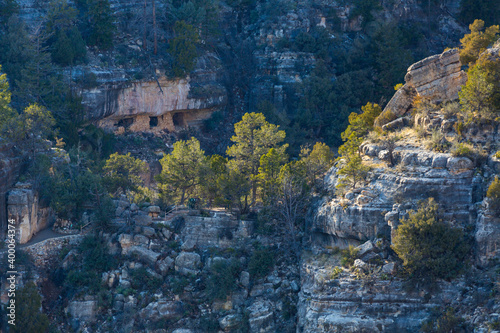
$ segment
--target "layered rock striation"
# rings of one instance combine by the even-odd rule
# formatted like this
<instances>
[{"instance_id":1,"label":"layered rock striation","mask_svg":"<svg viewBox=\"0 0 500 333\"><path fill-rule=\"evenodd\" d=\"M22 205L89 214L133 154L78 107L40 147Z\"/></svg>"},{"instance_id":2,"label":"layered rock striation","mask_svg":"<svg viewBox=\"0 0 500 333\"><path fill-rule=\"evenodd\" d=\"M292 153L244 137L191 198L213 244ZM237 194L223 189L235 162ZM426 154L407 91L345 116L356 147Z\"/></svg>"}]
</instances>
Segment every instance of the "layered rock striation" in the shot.
<instances>
[{"instance_id":1,"label":"layered rock striation","mask_svg":"<svg viewBox=\"0 0 500 333\"><path fill-rule=\"evenodd\" d=\"M8 192L7 205L8 219L14 221L18 233L16 234L19 244L25 244L38 232L46 228L52 223L53 223L54 217L50 208L44 208L40 206L38 193L34 190L32 188L31 184L18 183Z\"/></svg>"},{"instance_id":2,"label":"layered rock striation","mask_svg":"<svg viewBox=\"0 0 500 333\"><path fill-rule=\"evenodd\" d=\"M459 53L458 49L451 49L440 54L431 56L420 61L410 66L405 77L405 85L396 92L385 108L384 112L390 111L395 115L399 117L403 116L410 110L414 98L418 96L429 100L434 103L438 103L450 101L458 98L458 92L467 79L467 75L461 68L462 66L459 59Z\"/></svg>"}]
</instances>

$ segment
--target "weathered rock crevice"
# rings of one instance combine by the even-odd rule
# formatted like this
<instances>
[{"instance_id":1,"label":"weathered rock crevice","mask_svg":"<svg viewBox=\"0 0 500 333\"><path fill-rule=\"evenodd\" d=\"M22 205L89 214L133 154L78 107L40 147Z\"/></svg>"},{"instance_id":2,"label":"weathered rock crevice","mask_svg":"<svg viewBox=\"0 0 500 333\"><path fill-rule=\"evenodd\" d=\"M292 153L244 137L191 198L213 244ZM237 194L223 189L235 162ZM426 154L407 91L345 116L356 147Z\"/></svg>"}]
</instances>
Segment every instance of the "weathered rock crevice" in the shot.
<instances>
[{"instance_id":1,"label":"weathered rock crevice","mask_svg":"<svg viewBox=\"0 0 500 333\"><path fill-rule=\"evenodd\" d=\"M7 201L8 220L14 220L17 231L16 235L19 244L26 244L35 234L51 225L55 219L52 210L47 207L42 207L39 202L39 195L37 191L33 189L31 184L23 183L18 183L8 192Z\"/></svg>"}]
</instances>

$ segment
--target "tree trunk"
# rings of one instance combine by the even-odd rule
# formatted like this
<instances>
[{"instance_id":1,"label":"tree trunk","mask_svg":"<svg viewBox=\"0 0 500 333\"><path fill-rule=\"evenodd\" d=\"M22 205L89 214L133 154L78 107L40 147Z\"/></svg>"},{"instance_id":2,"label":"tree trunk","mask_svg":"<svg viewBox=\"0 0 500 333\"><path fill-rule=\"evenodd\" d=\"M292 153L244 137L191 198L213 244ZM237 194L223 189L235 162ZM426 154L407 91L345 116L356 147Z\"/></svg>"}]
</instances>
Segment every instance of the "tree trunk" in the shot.
<instances>
[{"instance_id":1,"label":"tree trunk","mask_svg":"<svg viewBox=\"0 0 500 333\"><path fill-rule=\"evenodd\" d=\"M144 28L143 35L143 44L142 46L144 50L147 50L147 23L146 25L147 19L146 11L147 7L147 0L144 0L144 8L143 12L144 20L144 25L143 30Z\"/></svg>"},{"instance_id":2,"label":"tree trunk","mask_svg":"<svg viewBox=\"0 0 500 333\"><path fill-rule=\"evenodd\" d=\"M156 56L157 52L157 37L156 22L155 5L155 0L152 0L152 6L153 24L154 42L154 53Z\"/></svg>"},{"instance_id":3,"label":"tree trunk","mask_svg":"<svg viewBox=\"0 0 500 333\"><path fill-rule=\"evenodd\" d=\"M183 187L182 192L180 204L181 205L183 205L184 204L186 189L184 188Z\"/></svg>"}]
</instances>

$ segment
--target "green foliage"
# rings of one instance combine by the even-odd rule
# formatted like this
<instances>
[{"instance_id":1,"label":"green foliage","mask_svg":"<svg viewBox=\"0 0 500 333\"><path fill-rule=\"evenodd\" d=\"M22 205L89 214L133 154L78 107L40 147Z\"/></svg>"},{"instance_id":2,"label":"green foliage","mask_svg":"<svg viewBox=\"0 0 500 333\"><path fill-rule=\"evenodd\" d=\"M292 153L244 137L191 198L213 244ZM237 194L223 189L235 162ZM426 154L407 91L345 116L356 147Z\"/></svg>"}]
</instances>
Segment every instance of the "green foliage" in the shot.
<instances>
[{"instance_id":1,"label":"green foliage","mask_svg":"<svg viewBox=\"0 0 500 333\"><path fill-rule=\"evenodd\" d=\"M17 14L19 11L19 6L16 1L17 0L1 0L0 3L0 24L5 25L10 17L14 14Z\"/></svg>"},{"instance_id":2,"label":"green foliage","mask_svg":"<svg viewBox=\"0 0 500 333\"><path fill-rule=\"evenodd\" d=\"M217 183L221 190L222 196L218 202L230 210L235 206L238 208L240 213L248 213L249 207L248 198L252 187L248 175L244 174L241 170L237 168L235 164L231 162L228 166L227 172L223 173L218 180Z\"/></svg>"},{"instance_id":3,"label":"green foliage","mask_svg":"<svg viewBox=\"0 0 500 333\"><path fill-rule=\"evenodd\" d=\"M307 175L307 165L303 158L300 161L293 161L286 164L280 169L279 178L280 191L275 204L278 214L284 222L285 232L297 256L299 255L299 246L296 240L296 229L302 229L301 221L303 223L308 205L310 189L312 185L308 183L308 179L311 180L311 175Z\"/></svg>"},{"instance_id":4,"label":"green foliage","mask_svg":"<svg viewBox=\"0 0 500 333\"><path fill-rule=\"evenodd\" d=\"M468 79L466 85L462 87L461 91L459 92L460 102L465 113L473 117L474 115L479 116L489 116L495 112L490 102L491 95L494 93L495 86L487 80L486 74L482 71L480 66L473 66L468 72Z\"/></svg>"},{"instance_id":5,"label":"green foliage","mask_svg":"<svg viewBox=\"0 0 500 333\"><path fill-rule=\"evenodd\" d=\"M354 9L351 13L351 17L355 17L359 15L363 17L362 25L366 27L366 24L373 21L374 19L372 12L377 10L381 10L382 6L380 5L380 1L376 0L354 0Z\"/></svg>"},{"instance_id":6,"label":"green foliage","mask_svg":"<svg viewBox=\"0 0 500 333\"><path fill-rule=\"evenodd\" d=\"M345 249L341 250L341 265L345 267L351 267L356 259L359 251L358 249L351 245L349 245L349 247Z\"/></svg>"},{"instance_id":7,"label":"green foliage","mask_svg":"<svg viewBox=\"0 0 500 333\"><path fill-rule=\"evenodd\" d=\"M312 28L310 32L300 32L295 38L292 45L291 49L301 52L306 52L315 54L319 59L327 60L329 52L329 47L331 44L331 33L325 28L320 26Z\"/></svg>"},{"instance_id":8,"label":"green foliage","mask_svg":"<svg viewBox=\"0 0 500 333\"><path fill-rule=\"evenodd\" d=\"M216 261L211 265L207 283L207 295L212 300L218 299L221 300L225 300L230 293L236 289L239 276L241 270L239 262L235 259L228 261Z\"/></svg>"},{"instance_id":9,"label":"green foliage","mask_svg":"<svg viewBox=\"0 0 500 333\"><path fill-rule=\"evenodd\" d=\"M113 35L115 31L115 27L113 23L114 19L111 10L109 0L77 0L78 6L83 17L84 24L82 28L84 38L88 45L95 46L101 49L106 50L113 47Z\"/></svg>"},{"instance_id":10,"label":"green foliage","mask_svg":"<svg viewBox=\"0 0 500 333\"><path fill-rule=\"evenodd\" d=\"M85 205L91 204L97 206L96 216L98 225L104 225L110 220L110 206L106 199L100 182L100 178L88 169L82 168L78 168L74 165L70 164L64 164L52 166L49 162L42 166L37 161L32 168L40 173L40 188L41 196L44 200L46 204L52 208L58 217L71 220L75 222L80 219Z\"/></svg>"},{"instance_id":11,"label":"green foliage","mask_svg":"<svg viewBox=\"0 0 500 333\"><path fill-rule=\"evenodd\" d=\"M53 45L52 56L52 60L56 63L65 66L72 65L79 61L84 61L86 56L86 51L85 44L82 37L80 33L76 27L73 27L67 31L61 30L57 31L56 39Z\"/></svg>"},{"instance_id":12,"label":"green foliage","mask_svg":"<svg viewBox=\"0 0 500 333\"><path fill-rule=\"evenodd\" d=\"M200 147L200 142L193 137L189 140L185 141L181 140L173 144L173 151L169 154L164 156L160 161L162 168L161 174L156 179L160 183L159 187L163 197L167 196L176 199L180 204L184 204L186 195L194 194L200 183L203 175L207 168L207 159L203 151Z\"/></svg>"},{"instance_id":13,"label":"green foliage","mask_svg":"<svg viewBox=\"0 0 500 333\"><path fill-rule=\"evenodd\" d=\"M473 160L474 160L474 154L475 156L474 150L467 145L463 143L459 143L457 144L452 146L451 152L452 156L457 157L467 157Z\"/></svg>"},{"instance_id":14,"label":"green foliage","mask_svg":"<svg viewBox=\"0 0 500 333\"><path fill-rule=\"evenodd\" d=\"M387 109L378 116L375 121L375 125L377 128L381 128L384 125L396 119L397 119L397 117L393 112L392 110L388 109Z\"/></svg>"},{"instance_id":15,"label":"green foliage","mask_svg":"<svg viewBox=\"0 0 500 333\"><path fill-rule=\"evenodd\" d=\"M491 25L500 22L500 9L498 1L494 0L460 0L460 8L459 19L465 24L471 24L475 19L480 18L485 21L485 25Z\"/></svg>"},{"instance_id":16,"label":"green foliage","mask_svg":"<svg viewBox=\"0 0 500 333\"><path fill-rule=\"evenodd\" d=\"M105 232L109 230L110 223L115 214L115 207L113 202L109 195L105 194L98 198L97 204L97 208L95 212L94 219L95 227L97 230L101 230Z\"/></svg>"},{"instance_id":17,"label":"green foliage","mask_svg":"<svg viewBox=\"0 0 500 333\"><path fill-rule=\"evenodd\" d=\"M169 12L173 22L181 22L183 21L192 26L200 28L200 36L204 39L211 39L215 37L220 33L219 28L220 5L218 0L189 0L176 4L174 3Z\"/></svg>"},{"instance_id":18,"label":"green foliage","mask_svg":"<svg viewBox=\"0 0 500 333\"><path fill-rule=\"evenodd\" d=\"M198 42L198 33L194 27L184 21L177 21L174 26L175 36L170 42L168 52L173 58L173 72L176 77L182 77L190 73L194 69L195 63L195 59L197 56L196 46Z\"/></svg>"},{"instance_id":19,"label":"green foliage","mask_svg":"<svg viewBox=\"0 0 500 333\"><path fill-rule=\"evenodd\" d=\"M0 38L0 61L9 78L12 95L12 105L15 109L20 110L24 109L31 103L39 103L54 111L64 105L64 98L67 91L67 87L62 79L60 74L55 70L54 66L51 62L51 56L47 45L50 36L43 27L39 26L35 29L29 29L23 21L16 15L12 15L9 19Z\"/></svg>"},{"instance_id":20,"label":"green foliage","mask_svg":"<svg viewBox=\"0 0 500 333\"><path fill-rule=\"evenodd\" d=\"M119 190L125 191L130 190L136 190L142 182L141 175L147 171L147 163L133 157L128 152L125 156L118 153L113 153L106 161L103 169L105 173L105 182L111 193L115 193Z\"/></svg>"},{"instance_id":21,"label":"green foliage","mask_svg":"<svg viewBox=\"0 0 500 333\"><path fill-rule=\"evenodd\" d=\"M76 26L77 20L77 10L69 5L65 0L55 0L50 2L47 17L46 27L47 33L51 36L48 40L53 62L64 66L76 64L76 62L85 60L86 54L85 42L84 42L80 32Z\"/></svg>"},{"instance_id":22,"label":"green foliage","mask_svg":"<svg viewBox=\"0 0 500 333\"><path fill-rule=\"evenodd\" d=\"M66 277L66 286L73 289L83 288L87 288L94 293L98 291L101 287L101 274L112 269L116 266L116 259L110 255L105 241L97 236L95 235L87 235L82 241L78 247L81 258L81 265L69 271Z\"/></svg>"},{"instance_id":23,"label":"green foliage","mask_svg":"<svg viewBox=\"0 0 500 333\"><path fill-rule=\"evenodd\" d=\"M87 235L82 241L78 248L81 254L83 261L83 269L90 271L104 272L113 268L116 263L116 261L109 253L105 240L98 237L94 235Z\"/></svg>"},{"instance_id":24,"label":"green foliage","mask_svg":"<svg viewBox=\"0 0 500 333\"><path fill-rule=\"evenodd\" d=\"M385 94L389 95L393 93L393 88L397 83L401 82L408 68L414 61L413 55L409 49L411 45L417 43L421 37L417 32L418 30L410 26L403 26L392 23L387 23L376 29L373 39L375 56L375 67L378 73L379 78L377 83L379 87Z\"/></svg>"},{"instance_id":25,"label":"green foliage","mask_svg":"<svg viewBox=\"0 0 500 333\"><path fill-rule=\"evenodd\" d=\"M379 120L382 110L378 104L367 103L366 105L361 108L362 114L352 113L349 116L349 125L345 131L340 135L345 143L339 149L339 153L343 155L351 154L357 152L360 144L361 144L364 138L374 127L374 123Z\"/></svg>"},{"instance_id":26,"label":"green foliage","mask_svg":"<svg viewBox=\"0 0 500 333\"><path fill-rule=\"evenodd\" d=\"M495 157L498 159L500 159L500 150L496 152Z\"/></svg>"},{"instance_id":27,"label":"green foliage","mask_svg":"<svg viewBox=\"0 0 500 333\"><path fill-rule=\"evenodd\" d=\"M248 270L252 279L258 279L266 276L274 266L274 256L272 250L268 248L257 248L252 254L249 261L248 266Z\"/></svg>"},{"instance_id":28,"label":"green foliage","mask_svg":"<svg viewBox=\"0 0 500 333\"><path fill-rule=\"evenodd\" d=\"M300 155L301 161L306 171L305 171L308 178L309 183L312 187L316 178L326 172L333 164L333 159L334 155L330 148L325 144L321 142L317 142L313 147L312 150L307 147L302 147Z\"/></svg>"},{"instance_id":29,"label":"green foliage","mask_svg":"<svg viewBox=\"0 0 500 333\"><path fill-rule=\"evenodd\" d=\"M47 148L46 141L54 132L55 120L52 115L52 113L42 106L36 104L32 104L25 109L22 114L16 117L9 118L2 126L2 136L19 145L19 148L30 153L32 160L35 159L36 152Z\"/></svg>"},{"instance_id":30,"label":"green foliage","mask_svg":"<svg viewBox=\"0 0 500 333\"><path fill-rule=\"evenodd\" d=\"M423 279L431 281L435 279L450 279L455 277L464 269L466 257L470 250L470 246L461 229L455 228L438 219L438 204L432 198L422 203L417 212L411 212L408 219L403 219L394 236L392 248L403 261L403 265L410 278Z\"/></svg>"},{"instance_id":31,"label":"green foliage","mask_svg":"<svg viewBox=\"0 0 500 333\"><path fill-rule=\"evenodd\" d=\"M169 282L171 289L174 294L179 294L183 292L185 287L189 285L189 280L184 276L174 276L170 277Z\"/></svg>"},{"instance_id":32,"label":"green foliage","mask_svg":"<svg viewBox=\"0 0 500 333\"><path fill-rule=\"evenodd\" d=\"M270 204L274 203L279 192L280 182L278 177L280 172L281 167L286 163L288 157L285 153L278 150L274 148L270 148L268 153L261 156L260 161L259 173L258 175L262 192L261 194L263 202L266 204Z\"/></svg>"},{"instance_id":33,"label":"green foliage","mask_svg":"<svg viewBox=\"0 0 500 333\"><path fill-rule=\"evenodd\" d=\"M201 194L207 201L208 206L210 206L214 203L223 205L222 197L223 193L221 187L221 180L223 176L227 174L227 163L228 163L227 159L219 155L211 155L208 161L208 167L204 168L202 178L201 176L200 191Z\"/></svg>"},{"instance_id":34,"label":"green foliage","mask_svg":"<svg viewBox=\"0 0 500 333\"><path fill-rule=\"evenodd\" d=\"M345 142L339 149L341 156L337 160L339 163L338 175L341 176L337 185L337 189L344 190L348 188L354 188L365 180L370 170L368 166L363 165L361 157L359 154L359 146L369 131L373 129L374 123L378 118L382 111L378 104L367 103L362 109L362 114L351 113L349 117L349 125L345 131L341 134L342 138Z\"/></svg>"},{"instance_id":35,"label":"green foliage","mask_svg":"<svg viewBox=\"0 0 500 333\"><path fill-rule=\"evenodd\" d=\"M318 61L311 75L307 78L299 88L299 91L302 96L298 104L298 109L294 120L293 127L296 132L293 137L298 141L298 146L305 141L317 140L322 137L328 138L327 144L337 144L340 140L339 134L346 124L348 109L339 107L339 104L346 104L346 101L339 103L342 98L340 90L349 89L352 82L347 78L339 77L335 85L332 80L332 75L325 65L323 61ZM293 142L292 146L297 144ZM340 88L338 91L336 87Z\"/></svg>"},{"instance_id":36,"label":"green foliage","mask_svg":"<svg viewBox=\"0 0 500 333\"><path fill-rule=\"evenodd\" d=\"M131 288L138 290L148 290L149 292L153 292L157 290L163 283L162 279L154 276L148 272L148 271L145 267L141 267L130 272L131 280Z\"/></svg>"},{"instance_id":37,"label":"green foliage","mask_svg":"<svg viewBox=\"0 0 500 333\"><path fill-rule=\"evenodd\" d=\"M337 279L338 277L343 271L341 267L335 266L332 270L330 275L330 279ZM349 260L347 260L343 263L341 264L344 266L351 266L348 263Z\"/></svg>"},{"instance_id":38,"label":"green foliage","mask_svg":"<svg viewBox=\"0 0 500 333\"><path fill-rule=\"evenodd\" d=\"M426 148L439 152L448 152L451 146L451 143L447 140L445 136L441 131L437 130L432 133L431 139L427 142Z\"/></svg>"},{"instance_id":39,"label":"green foliage","mask_svg":"<svg viewBox=\"0 0 500 333\"><path fill-rule=\"evenodd\" d=\"M450 333L448 332L464 333L468 331L465 322L463 318L456 316L454 308L449 307L444 311L437 311L432 315L430 319L423 323L421 328L421 332L426 333Z\"/></svg>"},{"instance_id":40,"label":"green foliage","mask_svg":"<svg viewBox=\"0 0 500 333\"><path fill-rule=\"evenodd\" d=\"M205 315L200 318L199 328L204 332L211 333L215 333L219 332L220 327L219 322L217 318L214 314L208 314L210 315Z\"/></svg>"},{"instance_id":41,"label":"green foliage","mask_svg":"<svg viewBox=\"0 0 500 333\"><path fill-rule=\"evenodd\" d=\"M252 204L256 203L257 195L258 179L257 177L259 169L261 156L267 153L269 149L275 148L275 153L279 156L283 156L288 145L277 146L284 140L286 135L284 131L280 130L278 126L268 123L263 114L257 113L247 113L243 115L242 120L234 125L235 131L235 135L230 139L234 144L227 149L227 155L234 157L230 162L233 166L233 170L237 170L247 177L252 187Z\"/></svg>"},{"instance_id":42,"label":"green foliage","mask_svg":"<svg viewBox=\"0 0 500 333\"><path fill-rule=\"evenodd\" d=\"M49 321L47 316L40 312L42 302L36 286L33 282L28 282L24 287L17 292L16 299L16 326L9 326L11 332L28 333L39 333L46 332L49 326Z\"/></svg>"},{"instance_id":43,"label":"green foliage","mask_svg":"<svg viewBox=\"0 0 500 333\"><path fill-rule=\"evenodd\" d=\"M460 59L461 63L465 65L472 64L476 61L481 53L491 44L498 39L498 35L500 31L498 25L494 25L489 27L485 29L484 25L484 21L478 19L468 26L471 32L472 33L466 35L460 40L461 44L460 53Z\"/></svg>"},{"instance_id":44,"label":"green foliage","mask_svg":"<svg viewBox=\"0 0 500 333\"><path fill-rule=\"evenodd\" d=\"M11 94L7 77L4 73L0 75L0 131L4 131L2 129L9 121L17 116L17 113L12 109L10 105L11 101ZM0 72L2 70L0 65Z\"/></svg>"},{"instance_id":45,"label":"green foliage","mask_svg":"<svg viewBox=\"0 0 500 333\"><path fill-rule=\"evenodd\" d=\"M492 211L496 212L500 212L500 179L497 175L488 188L487 192L487 196L490 200L490 206Z\"/></svg>"}]
</instances>

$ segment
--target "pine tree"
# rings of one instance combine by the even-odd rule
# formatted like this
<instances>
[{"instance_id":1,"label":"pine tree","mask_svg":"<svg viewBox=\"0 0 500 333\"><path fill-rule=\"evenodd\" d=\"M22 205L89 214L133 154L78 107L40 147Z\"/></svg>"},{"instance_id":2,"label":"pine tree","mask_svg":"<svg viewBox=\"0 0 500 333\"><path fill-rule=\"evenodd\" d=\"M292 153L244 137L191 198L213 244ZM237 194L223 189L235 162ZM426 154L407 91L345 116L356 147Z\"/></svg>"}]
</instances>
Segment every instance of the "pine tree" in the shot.
<instances>
[{"instance_id":1,"label":"pine tree","mask_svg":"<svg viewBox=\"0 0 500 333\"><path fill-rule=\"evenodd\" d=\"M141 175L147 171L147 163L133 157L128 152L125 156L118 153L114 153L107 159L103 169L105 173L105 181L109 187L110 193L114 193L120 190L124 192L131 190L133 191L137 189L142 182Z\"/></svg>"},{"instance_id":2,"label":"pine tree","mask_svg":"<svg viewBox=\"0 0 500 333\"><path fill-rule=\"evenodd\" d=\"M84 60L86 55L86 48L80 32L76 26L78 11L74 8L69 6L66 0L51 1L46 20L46 33L50 36L48 42L53 61L58 64L65 66L75 64L75 62Z\"/></svg>"},{"instance_id":3,"label":"pine tree","mask_svg":"<svg viewBox=\"0 0 500 333\"><path fill-rule=\"evenodd\" d=\"M227 154L235 159L230 162L244 174L248 177L249 181L252 185L252 200L250 205L253 205L257 199L257 193L258 181L257 177L261 156L267 153L271 148L275 148L278 155L283 155L288 145L278 146L284 140L286 135L284 131L280 130L278 126L268 123L263 114L257 113L246 113L242 118L242 120L234 125L235 130L235 134L230 140L235 143L227 149Z\"/></svg>"},{"instance_id":4,"label":"pine tree","mask_svg":"<svg viewBox=\"0 0 500 333\"><path fill-rule=\"evenodd\" d=\"M4 73L0 75L0 132L2 129L9 120L17 116L17 113L12 109L10 105L11 101L11 93L9 87L9 83L7 77ZM0 65L0 73L2 69Z\"/></svg>"},{"instance_id":5,"label":"pine tree","mask_svg":"<svg viewBox=\"0 0 500 333\"><path fill-rule=\"evenodd\" d=\"M492 43L497 39L500 31L498 25L494 25L489 27L485 29L484 25L484 21L480 20L475 20L469 27L471 33L466 35L460 40L461 44L460 53L460 60L463 65L473 64L478 58L481 53Z\"/></svg>"},{"instance_id":6,"label":"pine tree","mask_svg":"<svg viewBox=\"0 0 500 333\"><path fill-rule=\"evenodd\" d=\"M108 0L79 0L78 4L81 9L81 12L84 18L84 29L85 33L84 35L88 45L96 46L101 49L106 50L113 47L113 36L115 31L114 20L109 2Z\"/></svg>"},{"instance_id":7,"label":"pine tree","mask_svg":"<svg viewBox=\"0 0 500 333\"><path fill-rule=\"evenodd\" d=\"M16 313L18 320L16 320L16 325L10 327L11 332L19 333L35 333L46 332L49 326L49 321L46 315L40 312L41 306L41 299L36 286L33 282L28 282L23 288L19 290L16 296Z\"/></svg>"},{"instance_id":8,"label":"pine tree","mask_svg":"<svg viewBox=\"0 0 500 333\"><path fill-rule=\"evenodd\" d=\"M196 44L199 42L198 33L193 26L183 21L177 21L174 26L175 36L170 42L168 51L172 56L174 60L173 67L173 72L176 77L181 77L190 73L194 69L195 61L197 55Z\"/></svg>"},{"instance_id":9,"label":"pine tree","mask_svg":"<svg viewBox=\"0 0 500 333\"><path fill-rule=\"evenodd\" d=\"M157 180L160 184L160 189L164 195L169 195L178 200L179 204L184 204L186 196L193 193L201 182L201 175L203 175L207 166L207 160L203 151L200 147L200 142L193 137L189 140L185 141L181 140L174 143L172 152L161 159L162 171Z\"/></svg>"}]
</instances>

